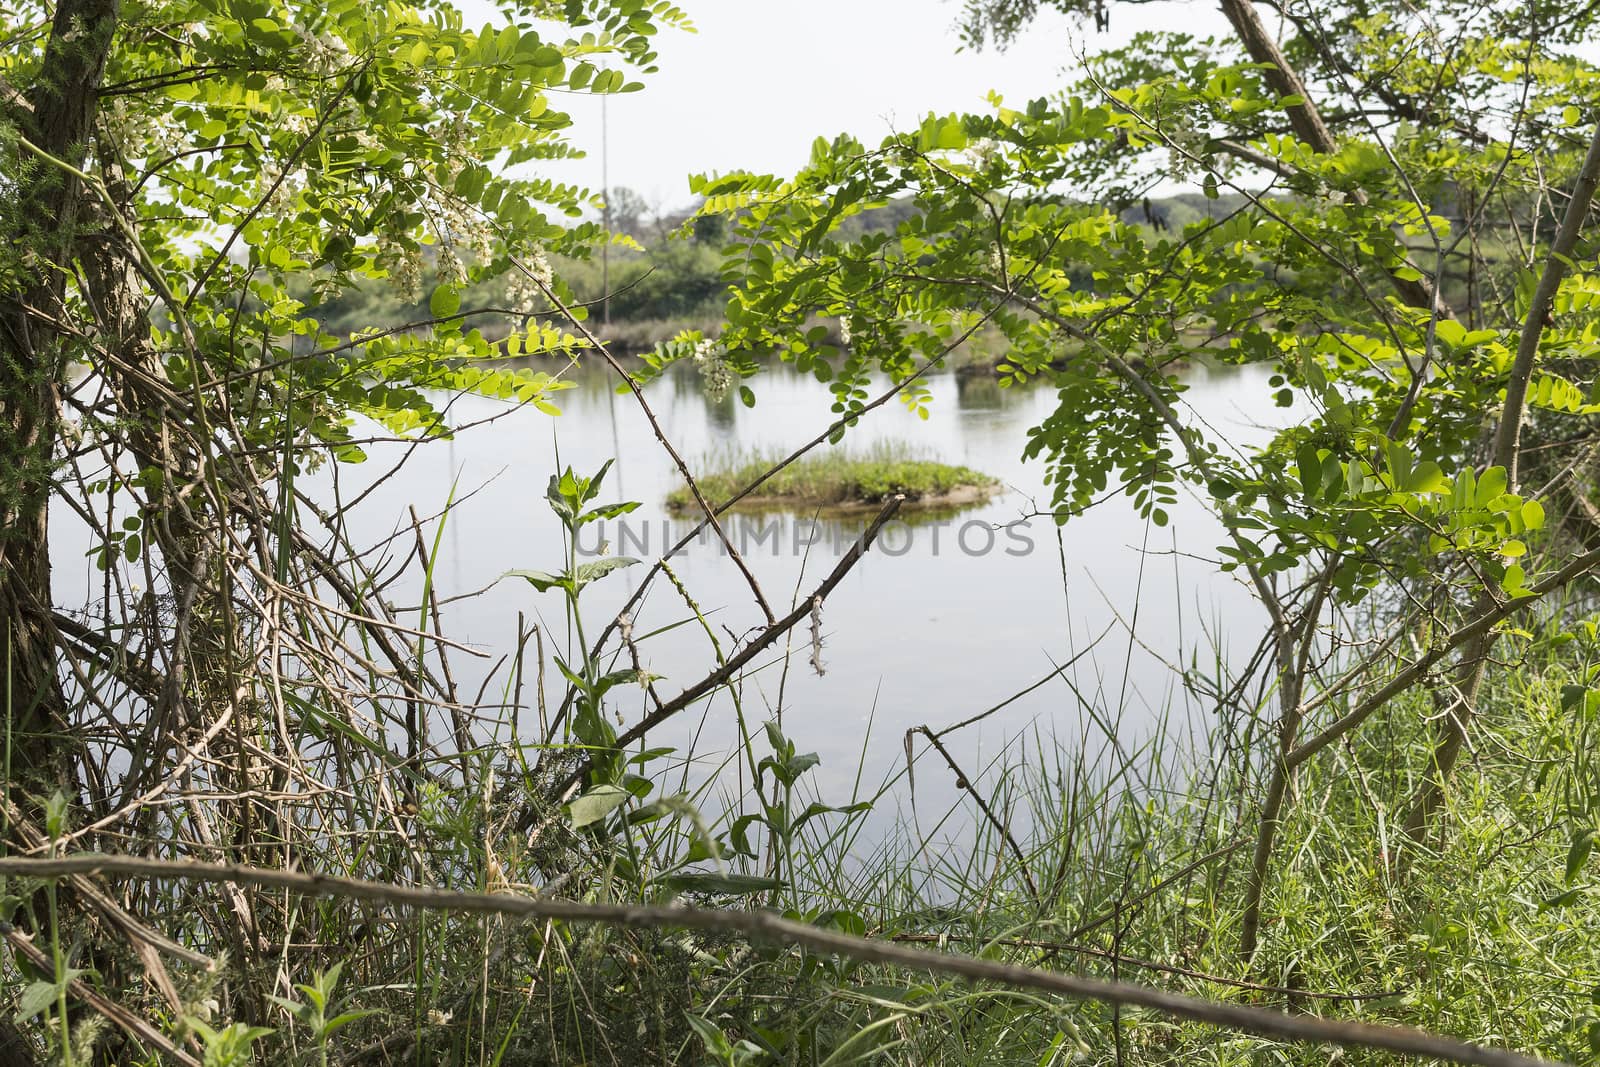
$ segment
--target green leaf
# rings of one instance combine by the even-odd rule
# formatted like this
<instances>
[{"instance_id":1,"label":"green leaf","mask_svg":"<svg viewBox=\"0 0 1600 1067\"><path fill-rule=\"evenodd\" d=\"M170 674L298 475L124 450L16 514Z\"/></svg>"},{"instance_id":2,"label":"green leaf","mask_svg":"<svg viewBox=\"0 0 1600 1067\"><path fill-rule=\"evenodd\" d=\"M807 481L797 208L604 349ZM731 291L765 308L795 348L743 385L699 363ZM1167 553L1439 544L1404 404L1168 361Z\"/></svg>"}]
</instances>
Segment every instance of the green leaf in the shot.
<instances>
[{"instance_id":1,"label":"green leaf","mask_svg":"<svg viewBox=\"0 0 1600 1067\"><path fill-rule=\"evenodd\" d=\"M577 514L580 495L576 480L569 467L564 473L550 476L547 488L546 499L553 511L564 520L572 520Z\"/></svg>"},{"instance_id":2,"label":"green leaf","mask_svg":"<svg viewBox=\"0 0 1600 1067\"><path fill-rule=\"evenodd\" d=\"M587 502L597 496L606 475L614 463L614 459L607 459L593 476L581 483L580 502Z\"/></svg>"},{"instance_id":3,"label":"green leaf","mask_svg":"<svg viewBox=\"0 0 1600 1067\"><path fill-rule=\"evenodd\" d=\"M1583 827L1573 834L1565 865L1565 882L1570 886L1581 871L1593 851L1596 830L1591 827Z\"/></svg>"},{"instance_id":4,"label":"green leaf","mask_svg":"<svg viewBox=\"0 0 1600 1067\"><path fill-rule=\"evenodd\" d=\"M1434 323L1435 337L1441 342L1453 348L1459 346L1467 334L1466 328L1460 323L1452 319L1440 319Z\"/></svg>"},{"instance_id":5,"label":"green leaf","mask_svg":"<svg viewBox=\"0 0 1600 1067\"><path fill-rule=\"evenodd\" d=\"M574 589L581 589L588 584L616 570L637 564L640 561L634 558L616 556L581 564L576 569L574 577Z\"/></svg>"},{"instance_id":6,"label":"green leaf","mask_svg":"<svg viewBox=\"0 0 1600 1067\"><path fill-rule=\"evenodd\" d=\"M628 801L634 795L622 786L601 783L573 800L566 805L566 812L574 828L581 828L597 822Z\"/></svg>"},{"instance_id":7,"label":"green leaf","mask_svg":"<svg viewBox=\"0 0 1600 1067\"><path fill-rule=\"evenodd\" d=\"M1439 494L1449 491L1451 483L1438 464L1432 461L1424 461L1413 469L1404 487L1407 492L1423 494Z\"/></svg>"},{"instance_id":8,"label":"green leaf","mask_svg":"<svg viewBox=\"0 0 1600 1067\"><path fill-rule=\"evenodd\" d=\"M701 1016L685 1012L685 1018L702 1042L708 1055L717 1063L729 1063L734 1055L734 1047L722 1030L709 1020Z\"/></svg>"},{"instance_id":9,"label":"green leaf","mask_svg":"<svg viewBox=\"0 0 1600 1067\"><path fill-rule=\"evenodd\" d=\"M733 873L692 872L667 875L657 879L656 884L674 893L694 892L718 895L745 895L781 889L787 884L784 880Z\"/></svg>"},{"instance_id":10,"label":"green leaf","mask_svg":"<svg viewBox=\"0 0 1600 1067\"><path fill-rule=\"evenodd\" d=\"M598 506L586 512L579 517L580 526L599 520L615 518L632 512L641 506L641 502L634 501L630 502L622 502Z\"/></svg>"},{"instance_id":11,"label":"green leaf","mask_svg":"<svg viewBox=\"0 0 1600 1067\"><path fill-rule=\"evenodd\" d=\"M1475 505L1481 508L1488 508L1491 502L1505 493L1508 483L1506 469L1501 466L1493 466L1486 469L1478 479L1475 496Z\"/></svg>"},{"instance_id":12,"label":"green leaf","mask_svg":"<svg viewBox=\"0 0 1600 1067\"><path fill-rule=\"evenodd\" d=\"M64 791L56 789L46 803L45 819L47 832L52 839L60 837L67 827L67 817L71 803L70 799Z\"/></svg>"},{"instance_id":13,"label":"green leaf","mask_svg":"<svg viewBox=\"0 0 1600 1067\"><path fill-rule=\"evenodd\" d=\"M334 1031L360 1019L382 1013L377 1009L360 1009L341 1013L328 1021L323 1026L321 1032L323 1036L331 1035Z\"/></svg>"},{"instance_id":14,"label":"green leaf","mask_svg":"<svg viewBox=\"0 0 1600 1067\"><path fill-rule=\"evenodd\" d=\"M505 573L504 577L520 577L532 584L538 591L543 592L555 588L566 588L570 581L564 576L560 576L537 570L510 570Z\"/></svg>"},{"instance_id":15,"label":"green leaf","mask_svg":"<svg viewBox=\"0 0 1600 1067\"><path fill-rule=\"evenodd\" d=\"M841 807L828 805L821 802L813 802L798 816L794 819L791 825L791 831L798 831L804 824L821 815L834 813L845 814L854 814L871 810L871 803L863 801Z\"/></svg>"},{"instance_id":16,"label":"green leaf","mask_svg":"<svg viewBox=\"0 0 1600 1067\"><path fill-rule=\"evenodd\" d=\"M865 919L858 913L843 909L834 909L818 914L811 924L820 927L834 929L846 934L857 937L866 937L867 925Z\"/></svg>"},{"instance_id":17,"label":"green leaf","mask_svg":"<svg viewBox=\"0 0 1600 1067\"><path fill-rule=\"evenodd\" d=\"M1524 588L1526 576L1523 567L1515 563L1507 567L1500 583L1502 589L1509 594L1518 595Z\"/></svg>"},{"instance_id":18,"label":"green leaf","mask_svg":"<svg viewBox=\"0 0 1600 1067\"><path fill-rule=\"evenodd\" d=\"M1541 912L1563 908L1569 906L1578 900L1582 891L1576 888L1547 898L1542 901L1537 909Z\"/></svg>"},{"instance_id":19,"label":"green leaf","mask_svg":"<svg viewBox=\"0 0 1600 1067\"><path fill-rule=\"evenodd\" d=\"M57 1001L62 986L58 983L46 981L37 981L27 986L19 998L14 1019L19 1025L25 1023L33 1017L44 1011Z\"/></svg>"},{"instance_id":20,"label":"green leaf","mask_svg":"<svg viewBox=\"0 0 1600 1067\"><path fill-rule=\"evenodd\" d=\"M429 302L429 312L435 318L443 318L454 315L459 309L461 305L461 297L459 291L453 285L439 285L431 294Z\"/></svg>"},{"instance_id":21,"label":"green leaf","mask_svg":"<svg viewBox=\"0 0 1600 1067\"><path fill-rule=\"evenodd\" d=\"M1322 480L1322 460L1318 449L1314 443L1308 441L1302 443L1297 451L1297 470L1304 498L1310 500L1318 496Z\"/></svg>"}]
</instances>

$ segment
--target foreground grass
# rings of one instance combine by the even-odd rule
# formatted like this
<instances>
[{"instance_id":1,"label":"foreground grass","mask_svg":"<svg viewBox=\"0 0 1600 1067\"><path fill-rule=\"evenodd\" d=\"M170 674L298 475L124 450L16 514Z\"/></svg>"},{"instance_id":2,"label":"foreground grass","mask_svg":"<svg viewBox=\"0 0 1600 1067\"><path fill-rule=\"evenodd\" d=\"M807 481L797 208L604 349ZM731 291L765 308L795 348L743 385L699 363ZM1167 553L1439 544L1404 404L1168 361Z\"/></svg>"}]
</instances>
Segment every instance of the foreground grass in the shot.
<instances>
[{"instance_id":1,"label":"foreground grass","mask_svg":"<svg viewBox=\"0 0 1600 1067\"><path fill-rule=\"evenodd\" d=\"M917 456L901 444L881 444L866 452L853 454L837 450L808 455L782 469L734 506L753 509L780 507L842 509L873 507L896 494L905 494L907 507L956 506L984 501L999 487L996 479L964 466L946 464ZM783 456L751 451L710 458L696 478L706 499L714 505L728 499L780 462ZM666 498L669 509L687 510L697 506L687 487L675 490Z\"/></svg>"},{"instance_id":2,"label":"foreground grass","mask_svg":"<svg viewBox=\"0 0 1600 1067\"><path fill-rule=\"evenodd\" d=\"M922 811L868 848L858 820L839 820L777 842L775 857L753 869L778 873L787 884L761 903L809 920L888 939L1329 1017L1412 1026L1579 1063L1594 1063L1600 955L1588 933L1600 919L1600 900L1582 866L1568 874L1575 810L1589 810L1595 792L1583 747L1590 728L1562 710L1562 690L1583 672L1569 650L1504 676L1485 700L1483 726L1493 737L1455 789L1438 838L1396 870L1392 807L1404 801L1427 757L1430 704L1423 693L1397 701L1385 717L1302 775L1273 869L1262 944L1254 961L1236 957L1238 908L1247 863L1257 768L1227 761L1168 762L1161 743L1131 754L1037 738L1027 751L1010 749L971 783L1009 822L1025 862L1019 862L998 831L965 809L946 824ZM1076 1004L787 950L727 949L683 1012L700 1020L683 1051L722 1063L1043 1064L1322 1064L1331 1062L1328 1049L1289 1045L1097 1004ZM1343 1063L1400 1063L1399 1056L1346 1053ZM919 764L918 779L937 773L937 760Z\"/></svg>"},{"instance_id":3,"label":"foreground grass","mask_svg":"<svg viewBox=\"0 0 1600 1067\"><path fill-rule=\"evenodd\" d=\"M820 925L879 938L1316 1015L1411 1026L1578 1063L1597 1063L1600 901L1586 852L1572 850L1600 799L1593 702L1583 697L1600 646L1581 638L1527 640L1483 694L1474 762L1462 768L1436 839L1396 869L1394 815L1428 759L1428 694L1407 694L1300 775L1272 869L1257 958L1239 960L1237 921L1262 766L1245 754L1259 725L1249 707L1222 708L1209 741L1187 759L1173 738L1153 737L1138 751L1104 737L1026 737L980 764L948 814L929 802L949 773L918 744L915 796L901 779L892 794L857 784L848 796L818 794L809 758L753 724L726 766L700 766L706 787L688 787L683 753L641 752L629 788L641 801L579 828L553 810L525 836L506 827L548 788L515 747L481 766L499 784L424 789L416 824L437 884L539 891L585 900L768 908ZM487 919L468 915L396 915L363 943L361 909L330 901L315 906L320 940L340 949L350 1007L377 1010L332 1037L332 1061L467 1064L979 1065L1401 1063L1398 1057L1285 1044L1137 1011L1122 1011L704 933ZM275 1012L257 1062L319 1062L325 1046ZM1003 818L1004 831L977 815L973 794ZM198 974L181 983L196 1003L209 996ZM181 934L183 914L149 917ZM222 999L224 1018L245 1015L243 1002ZM293 981L313 980L311 968L290 961ZM740 719L762 713L728 694ZM721 792L759 762L740 792Z\"/></svg>"},{"instance_id":4,"label":"foreground grass","mask_svg":"<svg viewBox=\"0 0 1600 1067\"><path fill-rule=\"evenodd\" d=\"M1600 896L1581 861L1569 868L1574 830L1585 826L1600 790L1591 761L1593 723L1572 705L1570 686L1583 684L1592 651L1571 643L1532 642L1485 694L1476 763L1460 776L1435 839L1397 868L1394 818L1429 756L1428 694L1412 693L1300 776L1272 869L1261 947L1253 961L1237 958L1238 920L1261 767L1237 754L1252 724L1245 708L1191 762L1174 758L1173 742L1157 738L1135 753L1089 739L1033 738L972 772L971 789L1004 816L1023 858L967 803L946 820L913 802L895 829L870 828L865 816L830 816L773 836L734 868L778 877L783 887L746 900L811 921L887 939L1321 1016L1411 1026L1576 1063L1598 1062L1600 957L1590 932L1600 920ZM808 954L689 939L701 962L671 976L692 981L681 993L648 983L671 1057L730 1064L1320 1064L1333 1062L1328 1049L1279 1043L1140 1012L1076 1003ZM858 799L783 792L771 784L737 802L716 829L745 815ZM1401 1063L1402 1057L1346 1052L1341 1063ZM919 789L944 771L936 758L918 761ZM651 1028L642 1008L633 1008L614 1029Z\"/></svg>"}]
</instances>

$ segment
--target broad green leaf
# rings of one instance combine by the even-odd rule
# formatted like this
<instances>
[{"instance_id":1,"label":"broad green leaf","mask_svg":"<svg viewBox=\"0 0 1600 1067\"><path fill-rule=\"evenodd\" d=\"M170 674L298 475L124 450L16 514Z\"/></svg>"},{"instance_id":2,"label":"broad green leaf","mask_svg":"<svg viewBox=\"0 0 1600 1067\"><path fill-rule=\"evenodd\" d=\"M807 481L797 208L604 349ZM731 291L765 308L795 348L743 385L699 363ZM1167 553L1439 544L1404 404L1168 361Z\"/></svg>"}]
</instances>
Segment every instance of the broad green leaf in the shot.
<instances>
[{"instance_id":1,"label":"broad green leaf","mask_svg":"<svg viewBox=\"0 0 1600 1067\"><path fill-rule=\"evenodd\" d=\"M731 873L696 873L692 872L667 875L657 879L656 884L674 893L694 892L716 895L745 895L781 889L788 883L779 879Z\"/></svg>"},{"instance_id":2,"label":"broad green leaf","mask_svg":"<svg viewBox=\"0 0 1600 1067\"><path fill-rule=\"evenodd\" d=\"M579 564L574 575L574 588L580 589L592 582L616 570L637 564L640 560L630 557L616 556Z\"/></svg>"},{"instance_id":3,"label":"broad green leaf","mask_svg":"<svg viewBox=\"0 0 1600 1067\"><path fill-rule=\"evenodd\" d=\"M432 316L436 318L442 318L454 315L459 309L461 305L461 297L457 288L451 285L441 285L434 289L429 301L429 309Z\"/></svg>"},{"instance_id":4,"label":"broad green leaf","mask_svg":"<svg viewBox=\"0 0 1600 1067\"><path fill-rule=\"evenodd\" d=\"M18 999L14 1019L19 1025L27 1022L34 1016L46 1010L56 1003L63 986L55 982L35 981L26 987Z\"/></svg>"},{"instance_id":5,"label":"broad green leaf","mask_svg":"<svg viewBox=\"0 0 1600 1067\"><path fill-rule=\"evenodd\" d=\"M556 575L537 570L508 570L504 576L509 577L519 577L529 582L540 592L548 591L553 588L566 588L570 581L564 576Z\"/></svg>"},{"instance_id":6,"label":"broad green leaf","mask_svg":"<svg viewBox=\"0 0 1600 1067\"><path fill-rule=\"evenodd\" d=\"M580 828L599 821L631 799L632 793L620 786L608 784L600 784L566 804L566 812L574 828Z\"/></svg>"}]
</instances>

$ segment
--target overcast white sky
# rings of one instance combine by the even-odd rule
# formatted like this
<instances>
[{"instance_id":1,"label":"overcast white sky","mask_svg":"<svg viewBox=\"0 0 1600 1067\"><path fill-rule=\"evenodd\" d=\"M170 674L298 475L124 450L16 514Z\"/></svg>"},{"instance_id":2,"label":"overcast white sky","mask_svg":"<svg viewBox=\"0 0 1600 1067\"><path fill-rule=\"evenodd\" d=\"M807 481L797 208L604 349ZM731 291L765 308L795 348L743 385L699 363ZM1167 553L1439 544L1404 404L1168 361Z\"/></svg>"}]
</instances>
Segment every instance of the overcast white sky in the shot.
<instances>
[{"instance_id":1,"label":"overcast white sky","mask_svg":"<svg viewBox=\"0 0 1600 1067\"><path fill-rule=\"evenodd\" d=\"M1103 38L1057 14L1044 15L1008 52L957 53L957 0L678 0L698 27L695 35L664 31L660 37L660 71L641 92L608 99L610 184L631 187L660 209L689 204L688 173L744 169L785 174L804 165L815 136L851 132L872 144L891 129L914 125L925 112L984 110L986 93L996 89L1013 105L1058 89L1072 76L1073 54L1123 41L1142 28L1180 28L1200 36L1226 27L1214 3L1203 2L1116 6L1110 35ZM577 122L572 138L590 157L560 167L561 179L600 189L600 106L595 98L579 96L561 101Z\"/></svg>"}]
</instances>

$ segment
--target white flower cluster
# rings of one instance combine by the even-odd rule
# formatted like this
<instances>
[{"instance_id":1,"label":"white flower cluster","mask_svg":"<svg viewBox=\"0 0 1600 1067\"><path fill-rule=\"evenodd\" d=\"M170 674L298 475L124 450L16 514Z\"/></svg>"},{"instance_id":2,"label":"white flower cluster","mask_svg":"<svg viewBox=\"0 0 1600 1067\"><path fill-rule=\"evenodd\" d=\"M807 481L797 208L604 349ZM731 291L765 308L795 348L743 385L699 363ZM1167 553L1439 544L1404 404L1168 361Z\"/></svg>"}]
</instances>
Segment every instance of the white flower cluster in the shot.
<instances>
[{"instance_id":1,"label":"white flower cluster","mask_svg":"<svg viewBox=\"0 0 1600 1067\"><path fill-rule=\"evenodd\" d=\"M456 113L446 118L440 120L428 128L429 135L439 142L445 150L445 158L447 162L453 161L454 165L450 171L451 175L460 169L461 162L470 158L475 158L475 154L470 152L473 138L473 127L464 113Z\"/></svg>"},{"instance_id":2,"label":"white flower cluster","mask_svg":"<svg viewBox=\"0 0 1600 1067\"><path fill-rule=\"evenodd\" d=\"M507 287L507 298L510 307L523 314L530 314L547 306L549 302L545 290L553 286L553 273L543 248L537 244L522 250L514 258L522 269L513 268L509 275Z\"/></svg>"},{"instance_id":3,"label":"white flower cluster","mask_svg":"<svg viewBox=\"0 0 1600 1067\"><path fill-rule=\"evenodd\" d=\"M973 166L981 168L988 166L1000 156L1000 145L995 140L988 138L979 138L970 143L966 151L967 158Z\"/></svg>"},{"instance_id":4,"label":"white flower cluster","mask_svg":"<svg viewBox=\"0 0 1600 1067\"><path fill-rule=\"evenodd\" d=\"M327 77L339 71L350 57L348 46L338 35L327 32L315 33L305 27L295 25L294 32L300 37L305 49L305 66L312 74L319 77Z\"/></svg>"},{"instance_id":5,"label":"white flower cluster","mask_svg":"<svg viewBox=\"0 0 1600 1067\"><path fill-rule=\"evenodd\" d=\"M452 246L447 243L441 245L436 258L436 266L439 279L442 283L460 286L467 280L467 272L461 260Z\"/></svg>"},{"instance_id":6,"label":"white flower cluster","mask_svg":"<svg viewBox=\"0 0 1600 1067\"><path fill-rule=\"evenodd\" d=\"M476 208L453 196L441 196L435 208L439 231L450 242L470 249L477 262L486 263L494 257L494 229Z\"/></svg>"},{"instance_id":7,"label":"white flower cluster","mask_svg":"<svg viewBox=\"0 0 1600 1067\"><path fill-rule=\"evenodd\" d=\"M695 344L692 358L702 378L706 395L715 402L727 397L738 376L727 361L725 352L719 340L704 337Z\"/></svg>"},{"instance_id":8,"label":"white flower cluster","mask_svg":"<svg viewBox=\"0 0 1600 1067\"><path fill-rule=\"evenodd\" d=\"M376 152L385 148L384 144L368 129L363 125L358 125L354 128L346 131L356 142L359 147L365 151Z\"/></svg>"},{"instance_id":9,"label":"white flower cluster","mask_svg":"<svg viewBox=\"0 0 1600 1067\"><path fill-rule=\"evenodd\" d=\"M818 677L826 675L826 669L822 659L824 640L822 632L822 616L821 612L823 601L821 595L812 597L810 608L810 636L811 648L810 663Z\"/></svg>"},{"instance_id":10,"label":"white flower cluster","mask_svg":"<svg viewBox=\"0 0 1600 1067\"><path fill-rule=\"evenodd\" d=\"M1209 138L1205 131L1175 122L1162 130L1168 143L1168 176L1174 181L1186 181L1198 174L1201 168L1201 161L1206 157Z\"/></svg>"},{"instance_id":11,"label":"white flower cluster","mask_svg":"<svg viewBox=\"0 0 1600 1067\"><path fill-rule=\"evenodd\" d=\"M295 173L286 173L276 161L268 161L263 163L259 174L255 196L258 201L263 201L262 214L271 217L281 217L291 212L294 208L304 180Z\"/></svg>"},{"instance_id":12,"label":"white flower cluster","mask_svg":"<svg viewBox=\"0 0 1600 1067\"><path fill-rule=\"evenodd\" d=\"M474 146L472 127L465 115L458 114L434 123L427 131L441 146L440 160L433 165L433 185L439 192L435 198L434 211L441 237L471 250L479 263L488 262L494 255L494 230L477 207L451 194L458 176L468 163L481 162Z\"/></svg>"},{"instance_id":13,"label":"white flower cluster","mask_svg":"<svg viewBox=\"0 0 1600 1067\"><path fill-rule=\"evenodd\" d=\"M279 129L296 140L302 140L309 137L315 127L315 115L308 110L292 110L285 108L279 115L277 121Z\"/></svg>"},{"instance_id":14,"label":"white flower cluster","mask_svg":"<svg viewBox=\"0 0 1600 1067\"><path fill-rule=\"evenodd\" d=\"M153 117L146 129L146 141L150 156L164 158L176 155L187 146L187 133L169 113L164 112Z\"/></svg>"},{"instance_id":15,"label":"white flower cluster","mask_svg":"<svg viewBox=\"0 0 1600 1067\"><path fill-rule=\"evenodd\" d=\"M107 132L114 138L130 148L139 132L127 109L124 97L114 97L102 104L99 110L99 118Z\"/></svg>"},{"instance_id":16,"label":"white flower cluster","mask_svg":"<svg viewBox=\"0 0 1600 1067\"><path fill-rule=\"evenodd\" d=\"M387 235L378 240L378 261L387 271L392 285L403 300L412 301L419 299L422 291L422 259L420 250L407 247Z\"/></svg>"},{"instance_id":17,"label":"white flower cluster","mask_svg":"<svg viewBox=\"0 0 1600 1067\"><path fill-rule=\"evenodd\" d=\"M851 343L853 336L853 332L850 318L847 316L840 318L838 322L838 329L841 345L843 347L848 347Z\"/></svg>"},{"instance_id":18,"label":"white flower cluster","mask_svg":"<svg viewBox=\"0 0 1600 1067\"><path fill-rule=\"evenodd\" d=\"M344 291L344 286L337 277L331 274L318 274L312 285L312 290L316 303L323 304L338 298Z\"/></svg>"},{"instance_id":19,"label":"white flower cluster","mask_svg":"<svg viewBox=\"0 0 1600 1067\"><path fill-rule=\"evenodd\" d=\"M110 99L100 110L100 119L108 136L122 147L127 156L151 163L167 159L183 149L187 141L187 133L167 110L152 114L136 113L127 106L126 98L118 96Z\"/></svg>"}]
</instances>

